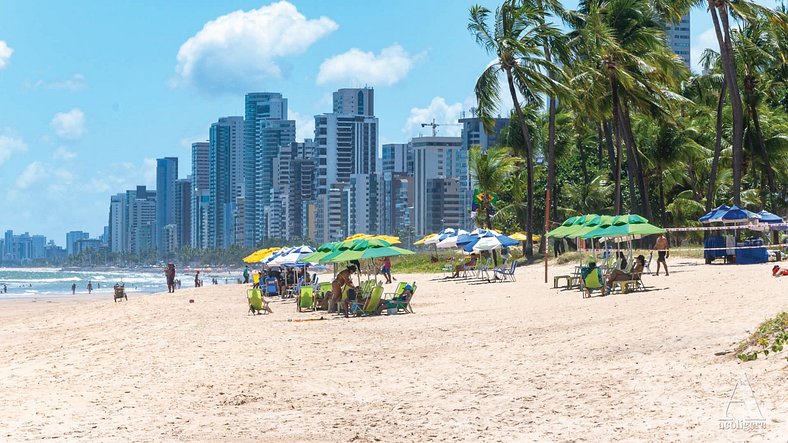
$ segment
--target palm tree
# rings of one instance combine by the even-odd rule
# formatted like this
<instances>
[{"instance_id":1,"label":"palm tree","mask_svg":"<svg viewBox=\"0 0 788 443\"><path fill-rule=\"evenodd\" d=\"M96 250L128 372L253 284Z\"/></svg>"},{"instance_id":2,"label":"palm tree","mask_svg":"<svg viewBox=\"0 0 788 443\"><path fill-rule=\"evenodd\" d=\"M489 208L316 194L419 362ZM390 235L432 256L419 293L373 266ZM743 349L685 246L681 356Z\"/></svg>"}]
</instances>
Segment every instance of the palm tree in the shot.
<instances>
[{"instance_id":1,"label":"palm tree","mask_svg":"<svg viewBox=\"0 0 788 443\"><path fill-rule=\"evenodd\" d=\"M478 146L473 146L469 153L469 167L474 186L481 192L480 210L484 214L485 228L492 228L492 216L494 209L492 203L496 194L500 193L505 182L510 173L514 170L517 163L516 158L511 156L511 150L506 147L491 147L485 151Z\"/></svg>"},{"instance_id":2,"label":"palm tree","mask_svg":"<svg viewBox=\"0 0 788 443\"><path fill-rule=\"evenodd\" d=\"M493 31L488 24L491 10L478 5L471 7L468 28L480 46L496 58L479 77L475 87L475 93L478 104L478 112L486 131L493 132L493 115L496 115L500 104L499 75L505 75L514 110L520 125L526 150L525 158L528 176L527 181L527 222L526 231L528 238L525 254L530 257L532 253L533 213L533 148L530 134L521 107L518 92L522 95L526 103L540 102L539 93L560 90L560 84L551 78L549 74L557 75L560 71L553 63L546 61L542 46L545 38L560 35L560 30L548 24L538 24L538 11L527 5L518 5L514 0L506 0L495 11Z\"/></svg>"}]
</instances>

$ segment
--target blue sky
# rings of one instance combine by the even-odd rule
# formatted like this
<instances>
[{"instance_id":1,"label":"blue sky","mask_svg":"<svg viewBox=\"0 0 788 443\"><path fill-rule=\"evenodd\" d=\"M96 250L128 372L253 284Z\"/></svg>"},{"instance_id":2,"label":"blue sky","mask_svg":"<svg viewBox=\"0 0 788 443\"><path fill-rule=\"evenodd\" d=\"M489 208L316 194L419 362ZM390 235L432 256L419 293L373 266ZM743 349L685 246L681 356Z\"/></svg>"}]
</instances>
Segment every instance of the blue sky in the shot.
<instances>
[{"instance_id":1,"label":"blue sky","mask_svg":"<svg viewBox=\"0 0 788 443\"><path fill-rule=\"evenodd\" d=\"M491 59L477 46L466 28L469 5L478 3L494 9L496 1L443 0L380 2L367 0L267 2L256 1L139 1L129 2L90 0L28 2L0 0L0 90L3 98L0 107L0 229L43 234L62 246L67 230L84 230L97 237L107 222L110 195L143 183L154 188L155 158L178 155L182 179L190 172L190 143L207 139L209 125L222 116L243 115L243 94L255 91L281 91L289 100L290 118L297 120L298 138L310 137L314 115L331 111L331 92L341 87L374 86L382 143L403 142L420 133L428 134L419 124L427 121L452 122L473 105L472 89L476 78ZM693 56L715 43L706 11L698 9L691 13ZM453 134L457 127L443 127L441 134Z\"/></svg>"}]
</instances>

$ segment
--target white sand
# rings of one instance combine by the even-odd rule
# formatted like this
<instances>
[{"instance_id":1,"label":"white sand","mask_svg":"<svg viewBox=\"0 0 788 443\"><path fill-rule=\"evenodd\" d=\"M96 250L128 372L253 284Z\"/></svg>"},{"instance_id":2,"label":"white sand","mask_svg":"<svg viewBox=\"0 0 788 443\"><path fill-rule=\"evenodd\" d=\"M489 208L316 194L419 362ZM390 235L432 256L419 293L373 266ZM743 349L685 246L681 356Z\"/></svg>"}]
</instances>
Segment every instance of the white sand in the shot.
<instances>
[{"instance_id":1,"label":"white sand","mask_svg":"<svg viewBox=\"0 0 788 443\"><path fill-rule=\"evenodd\" d=\"M707 266L691 260L673 259L671 277L644 277L651 291L583 300L578 291L552 290L552 277L569 267L551 269L550 285L543 284L543 268L536 266L518 270L518 283L478 284L434 280L434 275L397 276L419 284L413 305L417 314L345 319L323 313L296 313L293 302L274 302L272 316L249 316L242 286L211 286L149 296L132 296L128 302L1 302L0 310L0 441L40 440L161 441L638 441L785 441L788 430L788 375L785 354L743 364L731 354L715 356L715 352L729 351L764 319L788 308L787 280L770 277L771 265ZM737 381L746 375L765 422L765 430L721 430L720 425ZM735 404L728 412L736 419L760 419ZM324 315L328 321L287 322Z\"/></svg>"}]
</instances>

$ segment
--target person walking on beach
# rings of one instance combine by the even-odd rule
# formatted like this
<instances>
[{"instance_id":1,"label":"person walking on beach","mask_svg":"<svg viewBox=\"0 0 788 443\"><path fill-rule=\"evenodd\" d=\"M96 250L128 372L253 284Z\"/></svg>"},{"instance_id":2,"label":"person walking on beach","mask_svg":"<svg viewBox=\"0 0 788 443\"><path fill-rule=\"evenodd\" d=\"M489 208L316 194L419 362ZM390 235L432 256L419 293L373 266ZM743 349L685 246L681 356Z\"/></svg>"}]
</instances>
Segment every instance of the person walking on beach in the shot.
<instances>
[{"instance_id":1,"label":"person walking on beach","mask_svg":"<svg viewBox=\"0 0 788 443\"><path fill-rule=\"evenodd\" d=\"M72 293L72 295L75 294L76 287L76 283L72 283L71 287Z\"/></svg>"},{"instance_id":2,"label":"person walking on beach","mask_svg":"<svg viewBox=\"0 0 788 443\"><path fill-rule=\"evenodd\" d=\"M658 257L656 274L658 277L660 269L660 265L664 266L665 270L665 275L669 277L668 267L666 261L667 258L669 258L669 244L664 234L661 234L656 241L654 250L655 248L658 253Z\"/></svg>"},{"instance_id":3,"label":"person walking on beach","mask_svg":"<svg viewBox=\"0 0 788 443\"><path fill-rule=\"evenodd\" d=\"M385 257L383 263L383 265L381 269L381 273L385 276L386 280L387 285L388 284L392 283L391 268L391 262L390 257Z\"/></svg>"},{"instance_id":4,"label":"person walking on beach","mask_svg":"<svg viewBox=\"0 0 788 443\"><path fill-rule=\"evenodd\" d=\"M198 270L195 275L194 281L195 287L200 287L200 281L199 274L200 276L200 271Z\"/></svg>"},{"instance_id":5,"label":"person walking on beach","mask_svg":"<svg viewBox=\"0 0 788 443\"><path fill-rule=\"evenodd\" d=\"M87 289L90 295L92 293L93 285L92 287L92 283L90 280L87 285Z\"/></svg>"},{"instance_id":6,"label":"person walking on beach","mask_svg":"<svg viewBox=\"0 0 788 443\"><path fill-rule=\"evenodd\" d=\"M167 283L168 289L168 293L175 293L175 278L176 272L174 264L170 262L167 266L164 271Z\"/></svg>"},{"instance_id":7,"label":"person walking on beach","mask_svg":"<svg viewBox=\"0 0 788 443\"><path fill-rule=\"evenodd\" d=\"M249 283L249 279L250 273L248 265L246 265L244 270L243 273L244 280L244 284L248 284Z\"/></svg>"}]
</instances>

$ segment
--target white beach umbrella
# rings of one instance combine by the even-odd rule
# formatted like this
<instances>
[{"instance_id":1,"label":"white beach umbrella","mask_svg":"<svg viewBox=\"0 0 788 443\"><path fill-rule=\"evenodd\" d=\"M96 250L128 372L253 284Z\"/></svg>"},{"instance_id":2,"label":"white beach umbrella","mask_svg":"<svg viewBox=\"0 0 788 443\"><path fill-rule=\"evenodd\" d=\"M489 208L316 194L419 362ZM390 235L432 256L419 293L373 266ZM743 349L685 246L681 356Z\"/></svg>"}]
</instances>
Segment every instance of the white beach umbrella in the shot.
<instances>
[{"instance_id":1,"label":"white beach umbrella","mask_svg":"<svg viewBox=\"0 0 788 443\"><path fill-rule=\"evenodd\" d=\"M467 235L469 233L462 229L457 229L453 234L447 235L437 243L436 247L439 249L443 249L456 248L458 239L463 235Z\"/></svg>"}]
</instances>

